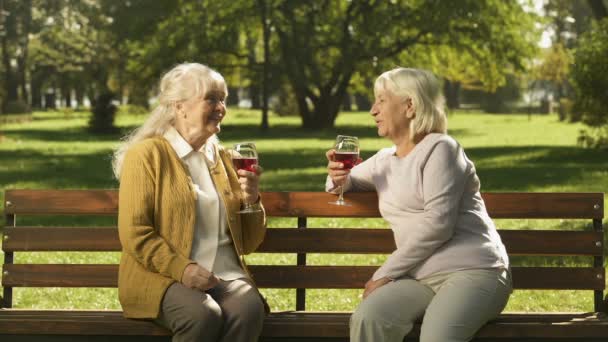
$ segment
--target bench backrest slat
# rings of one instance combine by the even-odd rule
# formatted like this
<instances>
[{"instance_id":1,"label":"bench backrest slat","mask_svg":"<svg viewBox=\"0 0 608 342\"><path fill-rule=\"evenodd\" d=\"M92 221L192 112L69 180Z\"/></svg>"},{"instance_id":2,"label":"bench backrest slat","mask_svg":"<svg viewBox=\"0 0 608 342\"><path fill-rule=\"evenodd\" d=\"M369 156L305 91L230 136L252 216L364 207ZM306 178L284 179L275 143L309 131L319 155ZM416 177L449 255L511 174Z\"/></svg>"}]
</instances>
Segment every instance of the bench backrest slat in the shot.
<instances>
[{"instance_id":1,"label":"bench backrest slat","mask_svg":"<svg viewBox=\"0 0 608 342\"><path fill-rule=\"evenodd\" d=\"M490 216L494 218L594 218L599 219L603 218L603 193L485 193L482 194ZM70 215L114 215L118 212L117 190L6 190L5 200L11 205L5 205L5 214L47 214ZM290 217L380 217L377 206L377 195L373 193L349 193L348 198L352 206L328 206L327 202L335 199L335 195L319 192L264 192L262 197L269 216Z\"/></svg>"},{"instance_id":2,"label":"bench backrest slat","mask_svg":"<svg viewBox=\"0 0 608 342\"><path fill-rule=\"evenodd\" d=\"M297 265L250 265L254 277L260 287L277 288L297 288L296 308L304 309L304 288L361 288L378 266L372 265L333 266L327 265L306 266L306 254L311 253L381 254L391 253L395 248L392 232L385 228L307 228L307 219L313 217L379 217L376 193L349 193L347 197L352 206L344 207L327 205L336 196L320 192L264 192L262 198L269 217L298 218L297 227L269 229L265 240L257 251L264 253L297 253ZM84 215L117 216L118 192L114 190L8 190L5 194L5 208L6 224L2 248L5 253L2 280L5 306L12 306L12 287L117 287L117 265L109 264L84 265L78 264L13 264L13 254L22 252L71 251L114 252L121 251L116 227L34 227L16 226L20 216L37 215ZM594 305L597 312L603 307L603 292L605 288L604 249L604 234L601 220L604 216L604 198L602 193L483 193L483 197L490 216L496 219L586 219L585 228L578 230L536 230L529 228L514 230L498 230L511 256L584 256L593 262L576 262L581 267L512 267L514 287L518 289L575 289L594 290Z\"/></svg>"},{"instance_id":3,"label":"bench backrest slat","mask_svg":"<svg viewBox=\"0 0 608 342\"><path fill-rule=\"evenodd\" d=\"M266 237L258 252L273 253L317 253L376 254L391 253L395 248L392 231L388 229L366 229L344 228L340 229L322 228L299 229L295 228L270 228L267 233ZM121 251L116 227L19 227L17 228L6 228L3 249L7 251ZM601 256L603 252L601 232L586 231L498 230L510 255L566 255Z\"/></svg>"},{"instance_id":4,"label":"bench backrest slat","mask_svg":"<svg viewBox=\"0 0 608 342\"><path fill-rule=\"evenodd\" d=\"M362 288L366 282L377 268L376 266L290 266L268 265L251 265L251 271L257 284L264 288L294 288L298 287L326 289L337 288ZM22 287L117 287L117 265L25 264L13 264L3 267L6 274L3 279L3 286ZM600 290L604 288L604 268L563 267L513 267L514 287L520 289L571 289Z\"/></svg>"}]
</instances>

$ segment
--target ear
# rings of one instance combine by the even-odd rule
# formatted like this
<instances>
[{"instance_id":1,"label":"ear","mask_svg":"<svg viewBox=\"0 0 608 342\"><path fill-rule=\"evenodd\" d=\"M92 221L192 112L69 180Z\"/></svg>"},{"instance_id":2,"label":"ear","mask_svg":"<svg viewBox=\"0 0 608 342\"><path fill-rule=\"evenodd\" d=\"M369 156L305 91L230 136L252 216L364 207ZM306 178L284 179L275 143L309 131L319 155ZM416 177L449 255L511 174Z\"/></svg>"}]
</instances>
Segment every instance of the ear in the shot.
<instances>
[{"instance_id":1,"label":"ear","mask_svg":"<svg viewBox=\"0 0 608 342\"><path fill-rule=\"evenodd\" d=\"M411 98L407 98L409 99L406 99L404 107L405 113L407 118L411 119L415 117L416 112L412 101Z\"/></svg>"}]
</instances>

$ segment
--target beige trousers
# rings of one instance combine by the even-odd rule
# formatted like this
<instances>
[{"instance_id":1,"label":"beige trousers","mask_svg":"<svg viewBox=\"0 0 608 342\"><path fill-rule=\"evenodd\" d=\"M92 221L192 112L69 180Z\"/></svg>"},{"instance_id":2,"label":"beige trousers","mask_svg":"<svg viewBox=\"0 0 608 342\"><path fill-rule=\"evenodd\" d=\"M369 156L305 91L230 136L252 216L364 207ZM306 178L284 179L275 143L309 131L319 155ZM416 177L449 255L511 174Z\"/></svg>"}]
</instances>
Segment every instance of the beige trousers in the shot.
<instances>
[{"instance_id":1,"label":"beige trousers","mask_svg":"<svg viewBox=\"0 0 608 342\"><path fill-rule=\"evenodd\" d=\"M391 282L377 289L359 304L350 321L350 341L366 341L401 342L411 330L416 320L423 318L420 337L420 342L461 342L470 341L478 330L488 321L496 317L504 308L512 291L512 286L510 272L506 270L490 269L476 269L436 275L420 280L406 278Z\"/></svg>"},{"instance_id":2,"label":"beige trousers","mask_svg":"<svg viewBox=\"0 0 608 342\"><path fill-rule=\"evenodd\" d=\"M225 342L257 341L262 329L263 322L265 315L264 305L257 289L247 282L241 279L229 281L221 281L219 285L212 289L205 292L188 288L180 283L175 283L168 288L163 298L160 317L155 321L172 331L174 335L172 342L218 341Z\"/></svg>"}]
</instances>

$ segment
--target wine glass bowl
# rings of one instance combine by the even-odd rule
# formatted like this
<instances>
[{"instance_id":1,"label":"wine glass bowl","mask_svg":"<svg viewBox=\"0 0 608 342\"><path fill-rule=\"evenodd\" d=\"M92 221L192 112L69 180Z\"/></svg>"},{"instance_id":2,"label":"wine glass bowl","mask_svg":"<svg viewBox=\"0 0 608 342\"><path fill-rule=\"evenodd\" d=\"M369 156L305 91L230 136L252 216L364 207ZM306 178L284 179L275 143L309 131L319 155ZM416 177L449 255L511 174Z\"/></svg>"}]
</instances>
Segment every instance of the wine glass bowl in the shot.
<instances>
[{"instance_id":1,"label":"wine glass bowl","mask_svg":"<svg viewBox=\"0 0 608 342\"><path fill-rule=\"evenodd\" d=\"M337 135L336 142L334 148L335 152L334 157L334 161L342 163L344 169L349 170L354 167L359 159L359 142L357 137L342 135ZM350 206L350 204L343 199L344 186L340 186L340 193L338 199L328 203L330 204L346 206Z\"/></svg>"},{"instance_id":2,"label":"wine glass bowl","mask_svg":"<svg viewBox=\"0 0 608 342\"><path fill-rule=\"evenodd\" d=\"M253 142L242 142L234 145L231 155L233 164L236 170L244 170L250 172L255 172L253 166L258 164L258 155L256 147ZM254 209L249 203L245 203L245 208L236 213L249 213L260 212L260 209Z\"/></svg>"}]
</instances>

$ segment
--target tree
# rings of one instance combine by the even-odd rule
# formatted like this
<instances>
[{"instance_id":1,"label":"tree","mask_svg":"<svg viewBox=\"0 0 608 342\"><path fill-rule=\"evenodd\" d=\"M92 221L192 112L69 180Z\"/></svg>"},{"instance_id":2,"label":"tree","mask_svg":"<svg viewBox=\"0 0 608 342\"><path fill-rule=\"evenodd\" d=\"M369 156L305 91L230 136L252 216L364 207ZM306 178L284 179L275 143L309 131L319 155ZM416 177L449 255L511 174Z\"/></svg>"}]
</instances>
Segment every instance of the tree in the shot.
<instances>
[{"instance_id":1,"label":"tree","mask_svg":"<svg viewBox=\"0 0 608 342\"><path fill-rule=\"evenodd\" d=\"M556 99L559 103L565 95L565 89L568 87L567 82L568 77L573 58L570 50L566 49L562 43L555 43L543 54L541 62L533 71L533 74L535 81L545 82L551 85L555 90ZM566 116L564 110L560 106L559 117L560 121L564 120Z\"/></svg>"},{"instance_id":2,"label":"tree","mask_svg":"<svg viewBox=\"0 0 608 342\"><path fill-rule=\"evenodd\" d=\"M26 85L26 61L28 57L29 37L32 21L32 0L0 0L0 25L2 29L0 32L0 41L2 53L2 60L4 75L3 89L6 97L2 106L4 111L15 112L26 112L30 110L27 104L29 96Z\"/></svg>"},{"instance_id":3,"label":"tree","mask_svg":"<svg viewBox=\"0 0 608 342\"><path fill-rule=\"evenodd\" d=\"M602 147L608 147L608 64L606 64L606 56L608 56L608 17L593 24L591 30L582 35L575 53L572 77L576 92L575 109L582 114L583 122L590 127L590 131L582 134L580 138L581 142L588 146Z\"/></svg>"},{"instance_id":4,"label":"tree","mask_svg":"<svg viewBox=\"0 0 608 342\"><path fill-rule=\"evenodd\" d=\"M370 69L379 74L377 66L386 60L394 61L394 57L419 45L448 46L466 50L468 45L482 46L484 42L484 49L477 51L499 59L499 63L490 67L498 69L523 62L521 46L527 46L529 38L518 30L520 21L529 22L533 14L525 12L517 2L490 1L465 1L453 2L431 1L412 1L382 2L370 0L362 1L316 1L312 2L280 1L275 2L272 11L274 27L280 43L280 51L284 70L296 95L303 126L311 129L332 127L353 74L362 69ZM374 66L374 61L381 61Z\"/></svg>"},{"instance_id":5,"label":"tree","mask_svg":"<svg viewBox=\"0 0 608 342\"><path fill-rule=\"evenodd\" d=\"M448 108L456 110L460 106L459 94L461 89L472 90L477 90L490 93L494 93L501 87L506 85L508 78L524 72L528 67L522 62L536 55L536 33L533 28L533 22L519 23L523 27L528 27L532 34L526 39L520 41L521 45L516 49L521 52L516 56L497 55L487 50L478 42L471 42L466 46L432 45L434 46L418 45L400 54L399 58L401 65L425 68L430 70L444 79L444 92Z\"/></svg>"},{"instance_id":6,"label":"tree","mask_svg":"<svg viewBox=\"0 0 608 342\"><path fill-rule=\"evenodd\" d=\"M604 0L588 0L587 2L591 8L595 18L598 20L600 20L608 16L608 10L606 4L602 1Z\"/></svg>"},{"instance_id":7,"label":"tree","mask_svg":"<svg viewBox=\"0 0 608 342\"><path fill-rule=\"evenodd\" d=\"M262 106L262 113L261 130L268 130L269 126L268 118L269 100L269 75L271 63L270 58L270 22L268 18L268 7L265 0L258 0L258 5L263 33L263 52L264 57L263 64L263 69L262 73L263 77Z\"/></svg>"}]
</instances>

